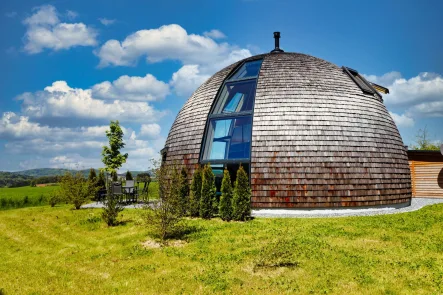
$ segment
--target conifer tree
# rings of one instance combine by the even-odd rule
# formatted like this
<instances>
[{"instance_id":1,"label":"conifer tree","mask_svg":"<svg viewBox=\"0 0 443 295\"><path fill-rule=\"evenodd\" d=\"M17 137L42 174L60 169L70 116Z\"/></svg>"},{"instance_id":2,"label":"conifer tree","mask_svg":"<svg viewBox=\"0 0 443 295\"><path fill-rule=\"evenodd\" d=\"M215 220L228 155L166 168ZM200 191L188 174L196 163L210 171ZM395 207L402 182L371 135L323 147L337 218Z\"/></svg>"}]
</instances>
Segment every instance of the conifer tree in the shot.
<instances>
[{"instance_id":1,"label":"conifer tree","mask_svg":"<svg viewBox=\"0 0 443 295\"><path fill-rule=\"evenodd\" d=\"M179 180L180 190L179 196L180 206L183 215L187 215L189 211L189 190L190 192L187 172L185 167L182 167L180 174Z\"/></svg>"},{"instance_id":2,"label":"conifer tree","mask_svg":"<svg viewBox=\"0 0 443 295\"><path fill-rule=\"evenodd\" d=\"M247 174L241 164L237 172L237 175L234 187L233 202L233 208L232 219L239 221L245 221L251 214L251 208L250 204L251 192L250 188Z\"/></svg>"},{"instance_id":3,"label":"conifer tree","mask_svg":"<svg viewBox=\"0 0 443 295\"><path fill-rule=\"evenodd\" d=\"M208 163L203 170L202 182L202 186L200 202L200 217L206 219L211 219L213 215L212 201L214 200L216 195L215 178L214 174L213 174L211 166Z\"/></svg>"},{"instance_id":4,"label":"conifer tree","mask_svg":"<svg viewBox=\"0 0 443 295\"><path fill-rule=\"evenodd\" d=\"M202 185L202 170L200 166L194 171L194 172L192 181L191 186L189 210L192 217L198 217L199 215L200 201L201 197Z\"/></svg>"},{"instance_id":5,"label":"conifer tree","mask_svg":"<svg viewBox=\"0 0 443 295\"><path fill-rule=\"evenodd\" d=\"M227 221L231 220L232 216L232 204L233 192L230 175L228 170L226 169L225 168L223 178L221 186L221 195L219 207L219 211L221 219Z\"/></svg>"},{"instance_id":6,"label":"conifer tree","mask_svg":"<svg viewBox=\"0 0 443 295\"><path fill-rule=\"evenodd\" d=\"M91 168L89 172L88 179L88 180L92 182L96 181L97 176L94 168Z\"/></svg>"},{"instance_id":7,"label":"conifer tree","mask_svg":"<svg viewBox=\"0 0 443 295\"><path fill-rule=\"evenodd\" d=\"M129 170L127 171L125 176L126 180L133 180L133 178L131 173Z\"/></svg>"}]
</instances>

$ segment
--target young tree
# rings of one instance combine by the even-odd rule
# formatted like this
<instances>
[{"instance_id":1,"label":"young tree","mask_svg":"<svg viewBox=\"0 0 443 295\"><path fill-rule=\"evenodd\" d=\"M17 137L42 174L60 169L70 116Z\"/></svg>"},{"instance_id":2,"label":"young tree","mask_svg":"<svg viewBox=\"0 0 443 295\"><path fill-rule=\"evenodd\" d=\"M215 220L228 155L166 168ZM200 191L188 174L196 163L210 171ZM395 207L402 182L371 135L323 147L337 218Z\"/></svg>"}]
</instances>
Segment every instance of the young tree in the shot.
<instances>
[{"instance_id":1,"label":"young tree","mask_svg":"<svg viewBox=\"0 0 443 295\"><path fill-rule=\"evenodd\" d=\"M119 120L115 121L110 121L110 129L106 131L106 135L109 141L109 146L103 146L102 155L102 161L105 166L107 171L116 174L116 171L121 167L124 162L125 164L129 154L121 154L120 151L126 145L123 141L123 132L119 124Z\"/></svg>"},{"instance_id":2,"label":"young tree","mask_svg":"<svg viewBox=\"0 0 443 295\"><path fill-rule=\"evenodd\" d=\"M188 214L189 210L189 191L190 191L188 179L187 171L185 167L182 167L180 174L179 181L180 190L179 195L179 200L183 215L184 215Z\"/></svg>"},{"instance_id":3,"label":"young tree","mask_svg":"<svg viewBox=\"0 0 443 295\"><path fill-rule=\"evenodd\" d=\"M241 164L237 172L237 175L234 187L233 202L232 201L233 206L232 219L239 221L245 221L251 214L251 208L250 203L251 193L247 174Z\"/></svg>"},{"instance_id":4,"label":"young tree","mask_svg":"<svg viewBox=\"0 0 443 295\"><path fill-rule=\"evenodd\" d=\"M219 209L221 219L227 221L231 220L232 216L232 203L233 191L231 182L231 178L228 170L226 169L225 168L221 187L221 196L220 200Z\"/></svg>"},{"instance_id":5,"label":"young tree","mask_svg":"<svg viewBox=\"0 0 443 295\"><path fill-rule=\"evenodd\" d=\"M94 168L90 168L88 179L89 181L94 182L96 180L97 176Z\"/></svg>"},{"instance_id":6,"label":"young tree","mask_svg":"<svg viewBox=\"0 0 443 295\"><path fill-rule=\"evenodd\" d=\"M115 182L119 181L118 180L118 175L116 171L112 171L114 172L111 172L112 181Z\"/></svg>"},{"instance_id":7,"label":"young tree","mask_svg":"<svg viewBox=\"0 0 443 295\"><path fill-rule=\"evenodd\" d=\"M105 189L106 187L105 175L103 170L100 170L99 173L97 180L96 185L99 189Z\"/></svg>"},{"instance_id":8,"label":"young tree","mask_svg":"<svg viewBox=\"0 0 443 295\"><path fill-rule=\"evenodd\" d=\"M440 150L439 144L435 144L431 142L428 131L426 126L425 125L424 129L419 129L415 137L416 137L416 145L412 145L412 149L417 150Z\"/></svg>"},{"instance_id":9,"label":"young tree","mask_svg":"<svg viewBox=\"0 0 443 295\"><path fill-rule=\"evenodd\" d=\"M202 188L200 200L200 217L206 219L211 219L213 215L213 210L212 203L216 196L215 177L209 164L206 164L203 170L202 183Z\"/></svg>"},{"instance_id":10,"label":"young tree","mask_svg":"<svg viewBox=\"0 0 443 295\"><path fill-rule=\"evenodd\" d=\"M183 225L182 222L182 212L178 198L179 192L178 185L180 178L180 174L176 166L171 167L171 165L163 165L155 169L155 175L159 185L159 194L160 200L155 206L145 206L146 213L144 215L147 226L151 229L153 234L160 239L162 243L165 243L167 239L175 235L180 234Z\"/></svg>"},{"instance_id":11,"label":"young tree","mask_svg":"<svg viewBox=\"0 0 443 295\"><path fill-rule=\"evenodd\" d=\"M200 166L194 171L192 182L191 184L190 201L189 209L190 211L190 215L193 217L197 217L199 216L199 212L202 187L202 170Z\"/></svg>"},{"instance_id":12,"label":"young tree","mask_svg":"<svg viewBox=\"0 0 443 295\"><path fill-rule=\"evenodd\" d=\"M95 196L97 189L89 180L85 179L81 173L77 172L76 174L66 173L63 177L60 183L60 189L67 201L74 205L75 209L78 209L93 196Z\"/></svg>"},{"instance_id":13,"label":"young tree","mask_svg":"<svg viewBox=\"0 0 443 295\"><path fill-rule=\"evenodd\" d=\"M104 207L102 213L102 217L108 226L114 226L118 224L117 219L120 212L123 211L123 207L118 203L117 198L113 197L112 194L107 194L106 200L104 204Z\"/></svg>"},{"instance_id":14,"label":"young tree","mask_svg":"<svg viewBox=\"0 0 443 295\"><path fill-rule=\"evenodd\" d=\"M133 180L133 178L131 172L128 170L126 173L126 177L125 175L126 180Z\"/></svg>"}]
</instances>

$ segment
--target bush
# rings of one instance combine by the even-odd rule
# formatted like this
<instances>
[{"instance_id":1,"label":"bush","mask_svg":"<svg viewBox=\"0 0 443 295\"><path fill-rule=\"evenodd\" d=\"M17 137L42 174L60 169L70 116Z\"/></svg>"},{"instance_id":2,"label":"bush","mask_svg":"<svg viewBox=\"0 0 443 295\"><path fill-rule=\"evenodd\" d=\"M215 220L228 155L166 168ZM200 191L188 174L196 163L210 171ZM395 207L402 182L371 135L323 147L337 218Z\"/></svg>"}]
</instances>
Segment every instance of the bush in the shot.
<instances>
[{"instance_id":1,"label":"bush","mask_svg":"<svg viewBox=\"0 0 443 295\"><path fill-rule=\"evenodd\" d=\"M103 170L100 170L96 183L96 187L99 189L104 189L106 188L105 175Z\"/></svg>"},{"instance_id":2,"label":"bush","mask_svg":"<svg viewBox=\"0 0 443 295\"><path fill-rule=\"evenodd\" d=\"M108 226L114 226L118 224L117 219L120 212L123 211L123 207L119 205L116 198L111 195L113 194L108 194L104 206L102 214L102 217Z\"/></svg>"},{"instance_id":3,"label":"bush","mask_svg":"<svg viewBox=\"0 0 443 295\"><path fill-rule=\"evenodd\" d=\"M213 201L216 197L215 177L209 164L206 164L203 170L202 181L202 186L200 202L200 217L206 219L211 219L213 215Z\"/></svg>"},{"instance_id":4,"label":"bush","mask_svg":"<svg viewBox=\"0 0 443 295\"><path fill-rule=\"evenodd\" d=\"M48 201L48 202L52 208L53 207L57 204L61 203L63 201L61 196L61 192L59 191L52 191L49 196Z\"/></svg>"},{"instance_id":5,"label":"bush","mask_svg":"<svg viewBox=\"0 0 443 295\"><path fill-rule=\"evenodd\" d=\"M160 239L163 244L166 240L182 232L183 228L182 209L178 200L180 190L178 185L180 178L177 167L169 165L163 165L154 171L159 184L159 193L160 201L154 207L145 206L145 211L144 218L147 225L151 230L154 236Z\"/></svg>"},{"instance_id":6,"label":"bush","mask_svg":"<svg viewBox=\"0 0 443 295\"><path fill-rule=\"evenodd\" d=\"M202 187L202 170L200 166L194 171L192 182L191 184L190 197L189 207L190 215L193 217L197 217L199 216L199 212Z\"/></svg>"},{"instance_id":7,"label":"bush","mask_svg":"<svg viewBox=\"0 0 443 295\"><path fill-rule=\"evenodd\" d=\"M179 180L179 187L180 185L179 194L179 201L183 216L184 215L188 214L189 210L189 190L190 192L188 178L186 168L183 167L181 170Z\"/></svg>"},{"instance_id":8,"label":"bush","mask_svg":"<svg viewBox=\"0 0 443 295\"><path fill-rule=\"evenodd\" d=\"M251 193L247 174L241 164L237 172L237 177L235 182L233 198L233 208L232 219L239 221L244 221L251 216L251 208L250 203Z\"/></svg>"},{"instance_id":9,"label":"bush","mask_svg":"<svg viewBox=\"0 0 443 295\"><path fill-rule=\"evenodd\" d=\"M130 171L128 170L126 173L126 178L125 176L126 180L133 180L133 177Z\"/></svg>"},{"instance_id":10,"label":"bush","mask_svg":"<svg viewBox=\"0 0 443 295\"><path fill-rule=\"evenodd\" d=\"M232 216L232 203L233 191L231 182L231 178L228 170L226 169L225 168L221 187L221 196L220 200L219 211L221 219L227 221L231 220Z\"/></svg>"},{"instance_id":11,"label":"bush","mask_svg":"<svg viewBox=\"0 0 443 295\"><path fill-rule=\"evenodd\" d=\"M97 177L95 170L96 169L91 168L89 173L88 180L92 182L95 182Z\"/></svg>"},{"instance_id":12,"label":"bush","mask_svg":"<svg viewBox=\"0 0 443 295\"><path fill-rule=\"evenodd\" d=\"M75 173L77 174L66 173L63 177L60 184L61 191L64 196L68 202L74 205L75 209L80 209L80 207L94 196L96 195L97 189L89 180L86 180L80 172Z\"/></svg>"}]
</instances>

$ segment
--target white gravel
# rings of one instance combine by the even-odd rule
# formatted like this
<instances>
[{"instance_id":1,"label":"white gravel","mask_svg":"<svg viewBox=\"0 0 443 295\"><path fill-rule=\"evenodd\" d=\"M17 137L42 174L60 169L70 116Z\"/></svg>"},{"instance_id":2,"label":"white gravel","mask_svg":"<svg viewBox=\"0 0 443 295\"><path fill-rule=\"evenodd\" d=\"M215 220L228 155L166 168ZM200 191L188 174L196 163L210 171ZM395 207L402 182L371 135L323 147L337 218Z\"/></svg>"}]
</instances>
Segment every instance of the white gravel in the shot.
<instances>
[{"instance_id":1,"label":"white gravel","mask_svg":"<svg viewBox=\"0 0 443 295\"><path fill-rule=\"evenodd\" d=\"M389 214L394 214L415 211L420 209L425 206L439 203L443 203L443 198L412 198L411 206L401 208L387 207L383 208L347 209L315 209L311 210L307 209L270 209L252 210L252 216L256 217L277 218L314 218L337 217L362 216L369 216Z\"/></svg>"},{"instance_id":2,"label":"white gravel","mask_svg":"<svg viewBox=\"0 0 443 295\"><path fill-rule=\"evenodd\" d=\"M315 218L338 217L361 216L369 216L389 214L394 214L415 211L420 209L425 206L439 203L443 203L443 198L412 198L411 206L400 208L387 207L383 208L347 209L315 209L311 210L307 209L270 209L252 210L252 217L277 218ZM83 205L82 208L104 208L103 204L94 202L89 204ZM141 208L146 204L139 203L124 206L124 208L134 209ZM151 205L154 203L150 201Z\"/></svg>"}]
</instances>

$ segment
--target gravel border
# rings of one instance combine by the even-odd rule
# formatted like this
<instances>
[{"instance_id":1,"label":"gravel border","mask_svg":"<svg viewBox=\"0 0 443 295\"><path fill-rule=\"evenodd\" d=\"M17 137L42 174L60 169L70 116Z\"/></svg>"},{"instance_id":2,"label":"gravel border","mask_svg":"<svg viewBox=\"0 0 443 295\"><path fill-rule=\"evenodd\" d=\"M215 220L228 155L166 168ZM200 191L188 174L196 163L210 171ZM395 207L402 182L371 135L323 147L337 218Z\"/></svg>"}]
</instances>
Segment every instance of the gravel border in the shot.
<instances>
[{"instance_id":1,"label":"gravel border","mask_svg":"<svg viewBox=\"0 0 443 295\"><path fill-rule=\"evenodd\" d=\"M270 209L252 210L252 217L277 218L316 218L339 217L362 216L370 216L392 214L410 212L418 210L426 206L441 203L443 203L443 198L412 198L411 205L406 207L400 208L386 207L386 208L348 209L315 209L311 210L295 209Z\"/></svg>"},{"instance_id":2,"label":"gravel border","mask_svg":"<svg viewBox=\"0 0 443 295\"><path fill-rule=\"evenodd\" d=\"M398 208L389 207L383 208L371 208L359 209L355 208L351 209L315 209L311 210L301 209L270 209L252 210L252 217L273 218L320 218L339 217L362 216L371 216L380 215L395 214L416 211L426 206L441 203L443 203L443 198L412 198L411 205L406 207ZM82 208L102 208L104 207L103 203L94 202L82 206ZM129 209L137 209L142 208L146 204L139 203L124 206L122 207ZM150 201L150 205L154 204Z\"/></svg>"}]
</instances>

